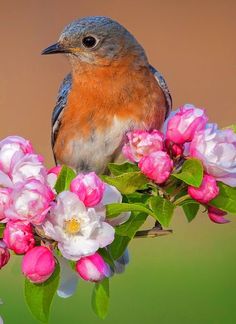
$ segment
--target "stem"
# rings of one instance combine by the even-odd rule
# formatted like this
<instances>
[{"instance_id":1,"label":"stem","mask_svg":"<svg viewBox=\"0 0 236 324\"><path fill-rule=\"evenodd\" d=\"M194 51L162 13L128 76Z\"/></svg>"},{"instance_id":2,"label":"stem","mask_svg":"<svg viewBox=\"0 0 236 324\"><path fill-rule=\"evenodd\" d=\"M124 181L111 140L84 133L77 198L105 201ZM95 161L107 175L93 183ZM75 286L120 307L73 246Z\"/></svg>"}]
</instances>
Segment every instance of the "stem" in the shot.
<instances>
[{"instance_id":1,"label":"stem","mask_svg":"<svg viewBox=\"0 0 236 324\"><path fill-rule=\"evenodd\" d=\"M183 202L184 201L191 198L188 194L186 195L185 195L174 201L173 204L176 206Z\"/></svg>"},{"instance_id":2,"label":"stem","mask_svg":"<svg viewBox=\"0 0 236 324\"><path fill-rule=\"evenodd\" d=\"M156 237L163 236L170 234L174 231L170 230L163 230L159 228L154 227L154 228L148 230L144 230L136 232L135 237L136 238L152 238Z\"/></svg>"}]
</instances>

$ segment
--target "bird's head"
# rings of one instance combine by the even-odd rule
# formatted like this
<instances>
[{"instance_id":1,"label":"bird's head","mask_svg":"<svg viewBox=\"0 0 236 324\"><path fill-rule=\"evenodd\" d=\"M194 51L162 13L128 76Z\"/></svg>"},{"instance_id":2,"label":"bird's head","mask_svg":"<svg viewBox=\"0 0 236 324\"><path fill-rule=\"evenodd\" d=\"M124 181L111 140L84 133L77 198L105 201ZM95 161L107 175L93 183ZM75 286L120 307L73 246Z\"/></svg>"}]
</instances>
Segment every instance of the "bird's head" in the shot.
<instances>
[{"instance_id":1,"label":"bird's head","mask_svg":"<svg viewBox=\"0 0 236 324\"><path fill-rule=\"evenodd\" d=\"M86 63L105 66L129 58L139 64L147 64L147 59L144 50L132 35L120 24L108 17L96 16L91 17L87 17L74 21L66 27L61 34L57 43L54 44L43 50L42 54L48 54L63 53L68 56L73 65L77 65L84 62Z\"/></svg>"}]
</instances>

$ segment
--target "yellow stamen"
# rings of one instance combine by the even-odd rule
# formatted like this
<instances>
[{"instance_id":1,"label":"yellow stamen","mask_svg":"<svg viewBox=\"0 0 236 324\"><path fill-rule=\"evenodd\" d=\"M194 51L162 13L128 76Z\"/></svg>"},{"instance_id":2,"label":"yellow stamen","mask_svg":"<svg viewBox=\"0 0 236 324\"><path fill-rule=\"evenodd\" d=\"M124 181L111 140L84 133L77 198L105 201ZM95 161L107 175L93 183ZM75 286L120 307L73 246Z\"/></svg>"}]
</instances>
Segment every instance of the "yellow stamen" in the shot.
<instances>
[{"instance_id":1,"label":"yellow stamen","mask_svg":"<svg viewBox=\"0 0 236 324\"><path fill-rule=\"evenodd\" d=\"M79 220L74 218L71 219L66 221L65 222L65 231L69 234L76 234L80 231L81 225Z\"/></svg>"}]
</instances>

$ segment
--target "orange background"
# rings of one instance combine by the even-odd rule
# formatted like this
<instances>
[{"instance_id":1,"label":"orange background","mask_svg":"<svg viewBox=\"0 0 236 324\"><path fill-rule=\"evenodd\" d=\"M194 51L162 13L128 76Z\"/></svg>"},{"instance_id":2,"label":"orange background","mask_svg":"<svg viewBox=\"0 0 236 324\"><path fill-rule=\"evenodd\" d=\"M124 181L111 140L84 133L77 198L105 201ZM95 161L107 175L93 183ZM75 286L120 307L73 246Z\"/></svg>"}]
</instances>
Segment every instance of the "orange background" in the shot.
<instances>
[{"instance_id":1,"label":"orange background","mask_svg":"<svg viewBox=\"0 0 236 324\"><path fill-rule=\"evenodd\" d=\"M49 165L53 163L50 145L50 126L51 112L54 106L59 85L61 81L70 68L65 58L59 55L44 57L40 55L41 50L51 44L56 42L59 34L67 23L76 18L91 15L107 15L117 20L133 33L146 50L150 63L160 70L166 78L172 94L175 107L187 102L206 108L212 121L218 122L221 126L231 124L236 118L235 108L236 96L235 86L236 76L236 44L235 40L236 22L236 1L183 1L170 1L147 0L143 1L75 0L64 1L52 0L29 1L24 0L16 1L0 0L0 28L1 32L0 61L0 107L1 111L0 128L0 138L13 134L23 135L31 140L38 152L44 155Z\"/></svg>"}]
</instances>

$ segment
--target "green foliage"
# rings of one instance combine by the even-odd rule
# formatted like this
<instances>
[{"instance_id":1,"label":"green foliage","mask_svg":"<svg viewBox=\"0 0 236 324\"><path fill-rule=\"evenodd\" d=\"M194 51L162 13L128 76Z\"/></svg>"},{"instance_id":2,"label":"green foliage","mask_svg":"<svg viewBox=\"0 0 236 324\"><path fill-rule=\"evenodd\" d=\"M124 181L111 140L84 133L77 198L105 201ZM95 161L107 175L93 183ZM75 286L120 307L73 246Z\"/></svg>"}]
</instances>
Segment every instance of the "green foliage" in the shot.
<instances>
[{"instance_id":1,"label":"green foliage","mask_svg":"<svg viewBox=\"0 0 236 324\"><path fill-rule=\"evenodd\" d=\"M137 212L133 212L128 220L123 224L116 227L116 234L120 235L121 236L126 236L132 239L137 231L143 224L146 220L149 214Z\"/></svg>"},{"instance_id":2,"label":"green foliage","mask_svg":"<svg viewBox=\"0 0 236 324\"><path fill-rule=\"evenodd\" d=\"M106 206L106 214L107 218L113 218L120 214L124 212L132 211L136 211L143 212L150 215L154 216L154 215L150 209L145 206L145 205L140 203L140 204L122 203L114 203Z\"/></svg>"},{"instance_id":3,"label":"green foliage","mask_svg":"<svg viewBox=\"0 0 236 324\"><path fill-rule=\"evenodd\" d=\"M191 202L187 203L186 203L182 205L183 210L188 221L189 222L191 222L196 216L199 210L200 206L200 204L196 202L192 201L194 202L189 201Z\"/></svg>"},{"instance_id":4,"label":"green foliage","mask_svg":"<svg viewBox=\"0 0 236 324\"><path fill-rule=\"evenodd\" d=\"M118 164L114 163L110 163L108 166L108 168L113 175L116 176L121 175L125 173L135 172L140 171L137 165L135 164L130 163L128 162L124 162L126 163Z\"/></svg>"},{"instance_id":5,"label":"green foliage","mask_svg":"<svg viewBox=\"0 0 236 324\"><path fill-rule=\"evenodd\" d=\"M136 172L131 172L122 174L114 177L106 176L101 176L102 180L109 184L114 186L123 194L130 194L134 192L139 189L142 189L149 181L146 177L145 175L138 171Z\"/></svg>"},{"instance_id":6,"label":"green foliage","mask_svg":"<svg viewBox=\"0 0 236 324\"><path fill-rule=\"evenodd\" d=\"M55 189L58 195L61 192L69 189L71 181L76 177L76 175L75 171L68 167L64 165L58 177L57 181L55 185Z\"/></svg>"},{"instance_id":7,"label":"green foliage","mask_svg":"<svg viewBox=\"0 0 236 324\"><path fill-rule=\"evenodd\" d=\"M56 268L51 277L45 282L41 284L35 284L31 282L27 279L25 279L25 295L26 301L31 312L36 319L46 324L48 321L50 310L51 303L59 284L59 276L60 270L58 262Z\"/></svg>"},{"instance_id":8,"label":"green foliage","mask_svg":"<svg viewBox=\"0 0 236 324\"><path fill-rule=\"evenodd\" d=\"M99 317L99 318L103 319L107 316L109 303L109 280L110 279L106 278L102 281L100 282L95 284L92 295L92 299L91 301L92 307L94 311Z\"/></svg>"},{"instance_id":9,"label":"green foliage","mask_svg":"<svg viewBox=\"0 0 236 324\"><path fill-rule=\"evenodd\" d=\"M115 260L122 256L129 243L139 229L144 223L146 220L149 214L137 212L132 212L130 217L127 222L123 223L125 224L120 225L115 228L116 232L114 241L112 243L109 247L109 250L113 259Z\"/></svg>"},{"instance_id":10,"label":"green foliage","mask_svg":"<svg viewBox=\"0 0 236 324\"><path fill-rule=\"evenodd\" d=\"M172 174L172 176L181 180L189 185L196 187L198 187L201 185L203 177L203 167L201 161L197 159L193 158L185 161L183 165L180 173Z\"/></svg>"},{"instance_id":11,"label":"green foliage","mask_svg":"<svg viewBox=\"0 0 236 324\"><path fill-rule=\"evenodd\" d=\"M165 227L168 227L172 218L174 210L175 207L173 203L166 199L159 196L153 196L150 200L149 202L155 216L156 220L158 220L161 225Z\"/></svg>"},{"instance_id":12,"label":"green foliage","mask_svg":"<svg viewBox=\"0 0 236 324\"><path fill-rule=\"evenodd\" d=\"M0 224L0 240L3 236L3 234L5 227L5 225L1 223Z\"/></svg>"},{"instance_id":13,"label":"green foliage","mask_svg":"<svg viewBox=\"0 0 236 324\"><path fill-rule=\"evenodd\" d=\"M100 248L97 252L101 255L107 264L109 264L109 265L113 270L115 266L114 263L114 262L112 258L108 249L104 248Z\"/></svg>"},{"instance_id":14,"label":"green foliage","mask_svg":"<svg viewBox=\"0 0 236 324\"><path fill-rule=\"evenodd\" d=\"M129 243L131 239L127 236L123 236L116 234L115 233L115 238L111 245L109 246L109 250L113 259L116 260L123 255L123 254Z\"/></svg>"},{"instance_id":15,"label":"green foliage","mask_svg":"<svg viewBox=\"0 0 236 324\"><path fill-rule=\"evenodd\" d=\"M218 196L210 202L210 206L211 205L218 208L222 210L236 215L236 187L231 187L226 185L226 184L219 182L218 181L218 185L220 189L220 192Z\"/></svg>"}]
</instances>

